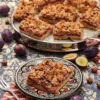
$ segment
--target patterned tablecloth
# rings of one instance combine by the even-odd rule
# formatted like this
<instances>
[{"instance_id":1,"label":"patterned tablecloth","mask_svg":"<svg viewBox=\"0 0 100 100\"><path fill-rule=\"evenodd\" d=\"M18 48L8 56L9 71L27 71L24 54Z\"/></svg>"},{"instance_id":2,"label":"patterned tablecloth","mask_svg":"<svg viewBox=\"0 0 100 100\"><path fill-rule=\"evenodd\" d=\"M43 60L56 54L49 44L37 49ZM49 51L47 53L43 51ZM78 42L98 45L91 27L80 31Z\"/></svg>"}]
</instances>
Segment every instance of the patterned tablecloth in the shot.
<instances>
[{"instance_id":1,"label":"patterned tablecloth","mask_svg":"<svg viewBox=\"0 0 100 100\"><path fill-rule=\"evenodd\" d=\"M14 79L14 76L15 72L21 64L22 64L31 59L36 57L51 56L56 57L54 56L59 57L64 57L62 56L66 54L64 53L51 53L35 50L27 48L27 57L25 58L17 57L15 54L13 49L16 44L15 41L13 41L10 43L5 45L3 49L0 53L0 62L2 61L4 59L8 61L8 65L7 67L3 67L2 68L1 63L0 64L0 76L2 76L6 81L7 82L10 84L11 84L11 88L12 88L14 92L18 94L20 98L24 98L23 97L23 95L21 95L19 90L15 88L15 83L11 81L15 80ZM99 80L100 82L100 71L99 69L98 74L94 75L96 74L91 73L91 66L86 70L82 71L83 73L83 83L82 90L80 95L82 96L83 100L100 100L100 91L98 88L97 90L96 84ZM10 8L9 18L11 17L12 13L13 12L15 7L18 2L18 0L0 0L0 5L5 4L7 4L11 9ZM12 30L13 32L13 27L12 29L11 25L5 25L5 20L9 17L4 17L0 16L0 33L4 28L8 28ZM7 92L5 94L1 89L0 91L0 100L15 100L11 97L13 96ZM92 77L94 81L93 84L89 85L86 80L90 75ZM22 100L26 100L27 99L22 99ZM7 99L10 98L12 99ZM26 97L24 96L26 98L28 97ZM29 100L31 100L30 98ZM32 100L34 100L33 98Z\"/></svg>"}]
</instances>

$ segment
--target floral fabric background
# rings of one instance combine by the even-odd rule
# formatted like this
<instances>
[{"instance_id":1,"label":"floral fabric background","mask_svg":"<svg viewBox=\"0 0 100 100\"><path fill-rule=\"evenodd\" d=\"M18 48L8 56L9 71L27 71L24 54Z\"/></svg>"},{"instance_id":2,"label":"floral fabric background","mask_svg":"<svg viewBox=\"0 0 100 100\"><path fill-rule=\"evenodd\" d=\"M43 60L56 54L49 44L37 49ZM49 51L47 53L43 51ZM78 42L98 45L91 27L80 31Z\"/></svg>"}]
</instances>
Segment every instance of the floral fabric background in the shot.
<instances>
[{"instance_id":1,"label":"floral fabric background","mask_svg":"<svg viewBox=\"0 0 100 100\"><path fill-rule=\"evenodd\" d=\"M28 48L27 49L27 57L25 58L23 58L16 56L13 49L16 44L15 40L10 43L5 45L2 51L0 51L0 76L1 76L10 84L13 80L14 82L14 75L19 66L26 62L27 61L31 59L35 59L33 58L37 57L50 56L63 57L64 54L67 54L65 53L50 53L36 50ZM80 95L82 95L83 99L84 100L100 100L100 91L98 88L97 90L96 84L99 80L100 82L100 73L97 74L99 75L92 74L90 68L91 70L91 66L87 68L89 69L84 71L83 70L83 75L84 81L83 81L84 83L82 89L82 91ZM18 2L18 0L0 0L0 5L7 4L10 8L9 18L10 18ZM7 28L8 30L8 28L12 30L13 33L13 27L12 29L11 25L5 25L5 20L9 17L4 17L0 16L0 32L2 32L2 30ZM86 77L87 79L89 75L90 76L93 78L94 82L92 85L87 84ZM3 67L1 64L1 62L3 59L8 61L8 65L7 67ZM1 99L4 93L1 89L0 91L0 97ZM4 100L6 100L5 98Z\"/></svg>"}]
</instances>

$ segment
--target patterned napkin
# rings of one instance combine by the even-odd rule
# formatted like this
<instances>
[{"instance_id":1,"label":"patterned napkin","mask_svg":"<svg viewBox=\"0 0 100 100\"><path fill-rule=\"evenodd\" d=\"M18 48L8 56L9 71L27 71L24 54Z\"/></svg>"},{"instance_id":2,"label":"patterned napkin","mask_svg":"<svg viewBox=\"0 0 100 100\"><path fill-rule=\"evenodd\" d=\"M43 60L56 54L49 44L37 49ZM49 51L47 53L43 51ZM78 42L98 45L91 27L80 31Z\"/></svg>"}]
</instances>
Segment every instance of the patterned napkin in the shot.
<instances>
[{"instance_id":1,"label":"patterned napkin","mask_svg":"<svg viewBox=\"0 0 100 100\"><path fill-rule=\"evenodd\" d=\"M15 83L13 81L10 85L12 91L18 96L20 100L35 100L35 99L28 97L24 95L23 94L22 92L17 89ZM5 92L5 93L1 100L16 100L13 95L8 92Z\"/></svg>"}]
</instances>

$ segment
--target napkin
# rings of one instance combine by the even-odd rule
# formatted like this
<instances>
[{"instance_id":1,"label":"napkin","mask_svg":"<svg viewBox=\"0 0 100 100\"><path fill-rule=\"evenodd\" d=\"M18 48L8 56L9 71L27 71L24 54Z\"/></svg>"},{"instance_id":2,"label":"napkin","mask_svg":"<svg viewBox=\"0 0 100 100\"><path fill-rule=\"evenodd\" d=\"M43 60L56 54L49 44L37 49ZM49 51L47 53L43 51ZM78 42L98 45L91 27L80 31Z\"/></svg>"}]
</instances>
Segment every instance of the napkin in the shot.
<instances>
[{"instance_id":1,"label":"napkin","mask_svg":"<svg viewBox=\"0 0 100 100\"><path fill-rule=\"evenodd\" d=\"M11 82L10 87L13 92L18 96L20 100L36 100L33 98L31 98L25 95L17 88L16 89L16 85L15 82ZM0 100L16 100L12 94L8 92L5 92L3 96Z\"/></svg>"}]
</instances>

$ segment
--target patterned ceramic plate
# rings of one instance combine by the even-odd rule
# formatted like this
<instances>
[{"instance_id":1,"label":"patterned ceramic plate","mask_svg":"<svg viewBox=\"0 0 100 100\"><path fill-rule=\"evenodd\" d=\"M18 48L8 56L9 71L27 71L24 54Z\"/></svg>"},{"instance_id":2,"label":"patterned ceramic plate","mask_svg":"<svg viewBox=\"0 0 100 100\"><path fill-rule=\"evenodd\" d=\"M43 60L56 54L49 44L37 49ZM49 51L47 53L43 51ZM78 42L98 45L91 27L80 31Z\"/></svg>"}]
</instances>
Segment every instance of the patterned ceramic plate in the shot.
<instances>
[{"instance_id":1,"label":"patterned ceramic plate","mask_svg":"<svg viewBox=\"0 0 100 100\"><path fill-rule=\"evenodd\" d=\"M82 76L81 72L77 66L70 62L60 58L52 57L47 57L53 61L57 62L59 61L68 66L72 65L73 67L74 65L75 69L74 77L67 82L67 84L65 84L65 85L58 93L54 95L55 94L50 94L43 91L41 91L37 89L36 88L31 86L26 83L26 79L28 74L31 70L34 70L35 66L41 62L42 62L44 58L39 58L33 59L30 61L29 61L18 69L15 76L15 80L18 87L18 88L26 94L33 97L41 99L50 99L48 100L57 99L62 99L66 97L68 97L75 93L80 88L82 84Z\"/></svg>"}]
</instances>

